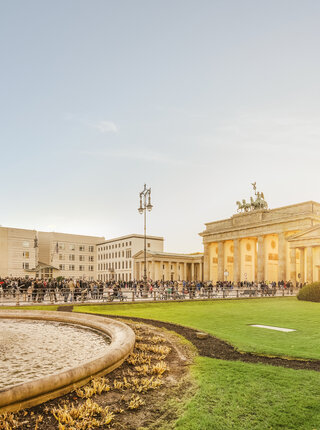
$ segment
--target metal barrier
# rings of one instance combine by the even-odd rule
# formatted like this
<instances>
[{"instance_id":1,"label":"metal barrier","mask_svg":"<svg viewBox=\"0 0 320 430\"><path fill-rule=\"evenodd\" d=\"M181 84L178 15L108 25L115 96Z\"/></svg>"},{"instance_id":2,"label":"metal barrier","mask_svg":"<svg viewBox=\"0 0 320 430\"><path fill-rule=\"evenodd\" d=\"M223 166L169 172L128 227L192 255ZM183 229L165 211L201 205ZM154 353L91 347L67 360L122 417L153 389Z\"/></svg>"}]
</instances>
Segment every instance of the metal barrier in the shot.
<instances>
[{"instance_id":1,"label":"metal barrier","mask_svg":"<svg viewBox=\"0 0 320 430\"><path fill-rule=\"evenodd\" d=\"M99 303L122 302L165 301L186 301L195 300L234 299L248 298L269 297L283 297L296 295L299 289L295 288L284 289L282 288L264 289L242 288L244 289L221 288L194 290L190 290L186 289L182 290L162 289L161 287L150 292L147 297L142 297L141 291L133 289L123 289L117 294L106 290L93 291L89 289L70 291L68 288L64 289L41 289L30 292L10 289L4 291L0 289L0 305L14 305L18 306L25 305L44 304L83 303Z\"/></svg>"}]
</instances>

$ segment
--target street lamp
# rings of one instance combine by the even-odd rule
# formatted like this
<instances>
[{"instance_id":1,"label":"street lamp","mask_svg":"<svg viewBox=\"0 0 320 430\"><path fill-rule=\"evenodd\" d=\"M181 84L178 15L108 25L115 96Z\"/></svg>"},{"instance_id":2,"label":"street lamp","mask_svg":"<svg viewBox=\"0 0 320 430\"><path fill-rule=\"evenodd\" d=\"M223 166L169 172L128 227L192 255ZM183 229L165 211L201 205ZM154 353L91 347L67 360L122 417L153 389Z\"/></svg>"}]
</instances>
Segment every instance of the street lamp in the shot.
<instances>
[{"instance_id":1,"label":"street lamp","mask_svg":"<svg viewBox=\"0 0 320 430\"><path fill-rule=\"evenodd\" d=\"M144 188L143 191L139 193L140 201L140 205L137 211L141 214L145 213L144 214L144 274L143 278L144 284L144 294L145 298L148 294L147 279L146 254L146 211L151 211L153 207L151 203L151 188L147 188L146 184L144 184Z\"/></svg>"}]
</instances>

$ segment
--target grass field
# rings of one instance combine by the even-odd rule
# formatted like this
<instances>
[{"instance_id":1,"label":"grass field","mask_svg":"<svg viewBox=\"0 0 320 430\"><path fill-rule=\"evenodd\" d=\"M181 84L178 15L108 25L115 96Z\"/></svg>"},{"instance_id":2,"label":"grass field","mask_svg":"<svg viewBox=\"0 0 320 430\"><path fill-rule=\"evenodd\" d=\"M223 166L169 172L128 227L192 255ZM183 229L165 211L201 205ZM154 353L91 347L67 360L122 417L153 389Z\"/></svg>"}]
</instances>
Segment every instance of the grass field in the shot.
<instances>
[{"instance_id":1,"label":"grass field","mask_svg":"<svg viewBox=\"0 0 320 430\"><path fill-rule=\"evenodd\" d=\"M186 406L185 412L175 425L175 430L253 430L280 429L311 430L320 429L320 408L319 404L320 392L320 376L318 372L287 369L269 366L236 362L230 362L202 357L198 357L193 372L199 387L196 395Z\"/></svg>"},{"instance_id":2,"label":"grass field","mask_svg":"<svg viewBox=\"0 0 320 430\"><path fill-rule=\"evenodd\" d=\"M290 298L283 298L244 300L237 300L167 303L82 306L76 306L73 311L142 317L173 322L208 332L235 345L239 350L271 355L296 357L310 359L320 359L320 304L316 303L298 301L295 297ZM261 324L296 329L296 332L285 333L264 329L250 327L250 324Z\"/></svg>"}]
</instances>

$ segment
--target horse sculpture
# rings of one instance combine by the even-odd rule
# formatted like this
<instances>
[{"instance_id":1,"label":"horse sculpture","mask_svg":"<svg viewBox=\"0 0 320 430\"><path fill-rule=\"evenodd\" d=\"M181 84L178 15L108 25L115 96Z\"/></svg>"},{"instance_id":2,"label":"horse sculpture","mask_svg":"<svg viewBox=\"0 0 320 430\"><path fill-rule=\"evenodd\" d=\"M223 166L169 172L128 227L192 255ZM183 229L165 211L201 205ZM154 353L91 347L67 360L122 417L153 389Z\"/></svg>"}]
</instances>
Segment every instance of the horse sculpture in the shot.
<instances>
[{"instance_id":1,"label":"horse sculpture","mask_svg":"<svg viewBox=\"0 0 320 430\"><path fill-rule=\"evenodd\" d=\"M242 204L240 201L236 201L237 207L238 205L237 212L241 212L242 211L247 212L257 210L264 210L268 209L268 205L264 198L264 194L261 192L256 192L256 183L252 183L255 193L256 198L254 201L254 197L250 197L250 203L247 203L245 199L242 200Z\"/></svg>"}]
</instances>

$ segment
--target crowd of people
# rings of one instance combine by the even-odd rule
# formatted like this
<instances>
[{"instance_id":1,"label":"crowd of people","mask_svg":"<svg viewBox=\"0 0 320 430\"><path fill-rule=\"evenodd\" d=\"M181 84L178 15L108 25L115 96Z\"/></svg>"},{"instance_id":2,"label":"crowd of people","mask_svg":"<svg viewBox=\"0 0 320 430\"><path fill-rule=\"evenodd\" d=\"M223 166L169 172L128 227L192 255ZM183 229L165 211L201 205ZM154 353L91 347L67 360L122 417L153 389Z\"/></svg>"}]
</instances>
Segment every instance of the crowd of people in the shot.
<instances>
[{"instance_id":1,"label":"crowd of people","mask_svg":"<svg viewBox=\"0 0 320 430\"><path fill-rule=\"evenodd\" d=\"M293 288L301 288L303 284L282 281L278 282L241 282L237 283L229 282L216 282L218 283L195 281L196 282L184 281L154 281L148 280L146 284L141 280L139 281L106 281L108 282L67 279L60 279L0 278L0 299L22 299L29 302L40 303L46 300L53 302L61 301L68 302L82 302L90 300L111 301L117 299L121 301L143 297L155 298L164 300L169 298L178 299L201 297L211 297L218 296L222 291L223 297L233 290L237 290L242 295L246 294L251 296L251 292L255 294L258 292L262 295L276 295L278 290L287 291L293 295Z\"/></svg>"}]
</instances>

